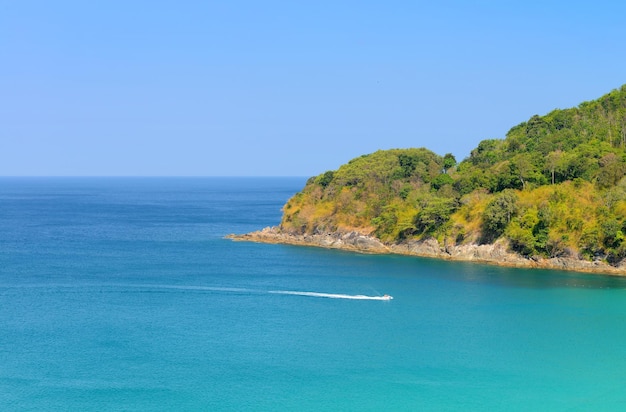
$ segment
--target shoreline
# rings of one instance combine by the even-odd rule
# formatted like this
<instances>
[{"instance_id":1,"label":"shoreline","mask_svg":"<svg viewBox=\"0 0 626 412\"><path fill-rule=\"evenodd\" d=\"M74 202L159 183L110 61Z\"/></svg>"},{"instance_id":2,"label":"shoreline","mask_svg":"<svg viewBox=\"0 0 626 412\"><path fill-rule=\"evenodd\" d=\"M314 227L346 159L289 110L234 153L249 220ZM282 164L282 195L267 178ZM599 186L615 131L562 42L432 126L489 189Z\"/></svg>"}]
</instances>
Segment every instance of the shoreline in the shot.
<instances>
[{"instance_id":1,"label":"shoreline","mask_svg":"<svg viewBox=\"0 0 626 412\"><path fill-rule=\"evenodd\" d=\"M481 245L475 244L443 246L435 239L415 240L394 244L385 244L376 238L356 232L339 233L335 232L319 234L308 234L300 235L281 232L278 227L267 227L262 230L240 235L230 234L225 237L234 241L244 241L271 244L283 244L324 248L371 254L390 254L441 259L442 260L470 262L507 267L546 269L616 276L626 276L626 261L622 261L619 266L612 266L600 260L590 261L572 257L545 258L539 257L527 258L515 253L508 252L506 242L498 241L492 244Z\"/></svg>"}]
</instances>

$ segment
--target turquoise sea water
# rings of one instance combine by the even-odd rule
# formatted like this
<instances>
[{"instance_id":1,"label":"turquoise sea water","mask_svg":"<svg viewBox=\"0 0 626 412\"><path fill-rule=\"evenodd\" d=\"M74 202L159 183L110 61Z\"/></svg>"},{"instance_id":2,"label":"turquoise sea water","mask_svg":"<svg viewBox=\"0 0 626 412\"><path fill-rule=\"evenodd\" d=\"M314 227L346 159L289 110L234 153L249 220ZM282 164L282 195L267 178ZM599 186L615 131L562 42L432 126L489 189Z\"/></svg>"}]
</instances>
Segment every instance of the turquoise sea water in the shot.
<instances>
[{"instance_id":1,"label":"turquoise sea water","mask_svg":"<svg viewBox=\"0 0 626 412\"><path fill-rule=\"evenodd\" d=\"M626 410L626 279L536 270L521 270L407 257L362 255L313 248L234 242L222 238L229 233L242 233L279 223L282 203L304 185L304 178L1 178L0 183L0 410L79 410L83 411L124 410L246 410L547 411ZM363 300L296 295L274 291L380 296L386 293L395 297L392 301Z\"/></svg>"}]
</instances>

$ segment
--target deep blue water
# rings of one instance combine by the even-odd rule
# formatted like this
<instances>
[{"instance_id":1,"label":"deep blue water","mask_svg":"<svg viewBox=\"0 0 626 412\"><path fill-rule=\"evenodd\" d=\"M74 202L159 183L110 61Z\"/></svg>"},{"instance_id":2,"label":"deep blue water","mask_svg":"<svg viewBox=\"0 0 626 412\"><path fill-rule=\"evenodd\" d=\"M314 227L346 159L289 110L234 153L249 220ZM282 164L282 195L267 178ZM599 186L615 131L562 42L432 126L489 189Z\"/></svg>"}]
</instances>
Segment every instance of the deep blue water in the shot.
<instances>
[{"instance_id":1,"label":"deep blue water","mask_svg":"<svg viewBox=\"0 0 626 412\"><path fill-rule=\"evenodd\" d=\"M0 178L0 410L146 410L242 410L553 411L626 410L626 279L551 271L524 270L396 256L371 256L312 248L235 242L223 238L228 233L243 233L279 223L282 204L304 185L305 178ZM338 299L273 293L269 291L285 291L377 296L387 293L395 297L392 301Z\"/></svg>"}]
</instances>

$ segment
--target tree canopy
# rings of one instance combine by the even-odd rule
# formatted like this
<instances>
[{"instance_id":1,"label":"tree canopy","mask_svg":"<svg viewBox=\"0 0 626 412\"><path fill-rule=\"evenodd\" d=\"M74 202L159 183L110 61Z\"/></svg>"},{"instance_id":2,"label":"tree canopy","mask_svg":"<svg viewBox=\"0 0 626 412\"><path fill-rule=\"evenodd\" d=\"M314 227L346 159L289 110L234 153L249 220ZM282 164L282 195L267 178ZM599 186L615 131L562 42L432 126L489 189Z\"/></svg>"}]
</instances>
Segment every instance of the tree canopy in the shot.
<instances>
[{"instance_id":1,"label":"tree canopy","mask_svg":"<svg viewBox=\"0 0 626 412\"><path fill-rule=\"evenodd\" d=\"M582 103L574 108L553 111L543 116L536 115L510 129L504 139L482 140L466 159L458 163L452 154L438 155L425 148L381 150L352 160L333 171L328 171L309 180L303 190L288 201L284 208L281 229L300 233L355 230L374 235L386 242L396 242L411 238L434 237L447 243L491 242L504 237L512 249L524 255L555 256L573 254L617 262L626 256L626 120L626 85L596 100Z\"/></svg>"}]
</instances>

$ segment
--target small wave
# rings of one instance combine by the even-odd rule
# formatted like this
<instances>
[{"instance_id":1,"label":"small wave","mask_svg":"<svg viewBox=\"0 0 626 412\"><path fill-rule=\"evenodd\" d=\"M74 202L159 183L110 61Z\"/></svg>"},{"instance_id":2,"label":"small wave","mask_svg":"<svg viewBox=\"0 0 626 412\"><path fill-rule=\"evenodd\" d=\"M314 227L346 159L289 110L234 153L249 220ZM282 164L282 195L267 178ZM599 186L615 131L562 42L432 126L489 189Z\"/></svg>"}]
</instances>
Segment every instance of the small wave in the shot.
<instances>
[{"instance_id":1,"label":"small wave","mask_svg":"<svg viewBox=\"0 0 626 412\"><path fill-rule=\"evenodd\" d=\"M388 295L380 296L354 295L313 292L287 291L280 290L278 291L269 291L268 293L276 294L293 295L315 297L325 298L340 299L365 300L390 300L394 298Z\"/></svg>"}]
</instances>

